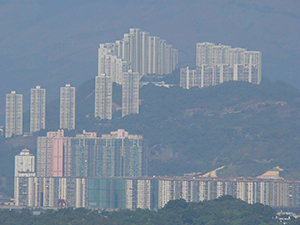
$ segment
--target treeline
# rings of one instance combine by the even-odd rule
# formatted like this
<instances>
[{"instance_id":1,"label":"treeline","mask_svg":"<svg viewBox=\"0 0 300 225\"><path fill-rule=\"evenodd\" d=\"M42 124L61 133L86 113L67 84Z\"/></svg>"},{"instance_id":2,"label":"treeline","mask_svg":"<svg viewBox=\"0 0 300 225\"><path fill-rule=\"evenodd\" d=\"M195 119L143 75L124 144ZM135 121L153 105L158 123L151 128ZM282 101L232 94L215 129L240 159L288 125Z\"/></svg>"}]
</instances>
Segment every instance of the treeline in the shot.
<instances>
[{"instance_id":1,"label":"treeline","mask_svg":"<svg viewBox=\"0 0 300 225\"><path fill-rule=\"evenodd\" d=\"M273 218L275 218L275 212L271 207L260 204L247 204L247 203L229 196L224 196L217 199L208 201L193 203L187 203L184 199L174 200L167 203L164 208L154 211L138 209L134 211L126 210L118 210L111 213L104 211L100 213L86 209L61 209L57 211L48 210L43 213L35 216L27 209L23 209L21 213L6 210L0 212L0 224L4 224L17 225L21 224L26 225L44 225L81 224L90 225L88 224L119 225L130 225L134 224L157 225L180 225L197 224L202 225L206 224L213 225L241 224L246 225L252 225L281 224Z\"/></svg>"}]
</instances>

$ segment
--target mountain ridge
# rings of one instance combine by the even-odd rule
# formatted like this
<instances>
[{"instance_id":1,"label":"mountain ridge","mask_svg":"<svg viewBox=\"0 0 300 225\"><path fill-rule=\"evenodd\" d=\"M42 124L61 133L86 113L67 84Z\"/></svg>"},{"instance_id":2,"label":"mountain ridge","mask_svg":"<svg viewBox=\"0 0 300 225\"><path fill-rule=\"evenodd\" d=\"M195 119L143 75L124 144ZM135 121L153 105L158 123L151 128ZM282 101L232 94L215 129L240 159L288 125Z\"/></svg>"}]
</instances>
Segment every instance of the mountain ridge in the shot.
<instances>
[{"instance_id":1,"label":"mountain ridge","mask_svg":"<svg viewBox=\"0 0 300 225\"><path fill-rule=\"evenodd\" d=\"M240 138L250 141L247 145L252 145L251 141L264 142L263 138L273 138L265 135L270 135L271 131L269 126L276 124L281 128L283 128L286 136L293 124L286 125L294 120L298 123L300 116L299 110L300 104L298 97L300 93L299 90L281 82L273 82L267 79L259 86L241 82L232 82L218 86L201 89L197 88L193 88L189 90L185 90L179 87L173 87L169 88L157 87L152 84L142 87L140 91L140 114L135 115L133 114L122 118L120 111L115 112L113 120L98 120L93 117L94 111L94 93L93 95L94 80L89 80L79 87L76 95L81 97L77 100L76 121L76 132L80 133L83 129L91 131L97 131L99 135L118 129L123 128L127 130L131 133L143 134L145 138L149 139L150 149L154 151L155 159L159 155L158 152L169 155L169 159L172 159L171 155L176 156L180 155L180 147L172 146L171 142L176 141L179 146L183 147L181 142L184 142L184 138L180 138L180 135L187 135L183 132L174 140L173 132L180 129L190 132L191 137L185 136L189 141L196 137L193 131L202 133L205 137L205 125L213 132L218 132L220 128L232 134L226 134L224 138L228 135L233 139ZM120 105L121 99L121 87L114 84L114 102ZM58 107L56 107L56 114L55 118L57 126L52 128L52 130L58 129ZM53 125L54 123L48 118L47 123ZM277 122L270 121L270 118L277 118ZM221 141L224 145L230 139ZM181 171L181 175L184 172L193 172L191 171ZM192 127L189 131L187 124ZM210 160L213 161L218 154ZM297 138L297 133L293 135ZM299 129L294 126L293 129ZM164 134L167 134L164 139Z\"/></svg>"},{"instance_id":2,"label":"mountain ridge","mask_svg":"<svg viewBox=\"0 0 300 225\"><path fill-rule=\"evenodd\" d=\"M297 160L300 155L298 148L300 141L300 90L283 82L271 80L264 78L260 86L244 82L231 82L201 89L193 88L186 90L176 86L168 88L148 84L140 89L140 114L132 114L121 118L121 110L114 112L112 120L100 120L94 118L94 79L88 80L77 88L76 96L76 131L65 131L66 135L74 136L84 130L97 132L98 136L109 133L118 129L124 129L131 134L141 134L148 140L150 152L149 175L173 176L193 172L207 173L221 166L226 166L223 170L218 171L217 175L223 177L255 177L276 166L285 169L281 174L285 179L293 180L300 179L300 167ZM23 148L29 148L31 152L35 154L36 137L45 135L47 131L54 131L58 129L59 123L59 98L47 103L46 110L46 129L27 137L15 137L11 139L1 139L2 146L0 150L1 158L7 160L0 169L0 176L2 180L0 184L0 191L8 194L12 190L13 180L13 157ZM121 86L113 84L113 102L121 106L122 93ZM24 115L24 130L29 131L29 110ZM170 76L165 76L165 80L179 80L177 73Z\"/></svg>"}]
</instances>

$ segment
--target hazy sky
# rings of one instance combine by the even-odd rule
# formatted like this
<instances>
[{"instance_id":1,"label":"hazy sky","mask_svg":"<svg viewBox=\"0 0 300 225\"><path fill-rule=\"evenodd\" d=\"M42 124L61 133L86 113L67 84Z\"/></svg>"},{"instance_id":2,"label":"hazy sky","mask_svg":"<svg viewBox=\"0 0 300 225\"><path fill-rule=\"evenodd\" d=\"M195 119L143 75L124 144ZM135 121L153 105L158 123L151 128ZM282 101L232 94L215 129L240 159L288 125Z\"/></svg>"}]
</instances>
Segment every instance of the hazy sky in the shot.
<instances>
[{"instance_id":1,"label":"hazy sky","mask_svg":"<svg viewBox=\"0 0 300 225\"><path fill-rule=\"evenodd\" d=\"M98 44L104 42L113 42L117 39L121 39L124 33L129 31L130 27L137 27L149 32L153 36L158 36L164 39L175 48L179 50L179 64L195 65L195 47L197 42L210 42L262 51L263 55L263 75L275 79L280 79L300 87L299 65L300 53L299 41L300 37L300 0L263 0L257 1L231 0L218 0L202 1L188 0L184 1L174 0L163 1L153 0L138 1L134 0L97 1L65 0L61 1L55 0L48 1L32 0L0 0L0 7L0 98L0 125L4 125L5 95L12 90L24 94L24 107L28 109L30 88L40 85L46 88L48 100L59 96L59 88L67 83L77 86L86 80L96 76L97 68L97 52Z\"/></svg>"}]
</instances>

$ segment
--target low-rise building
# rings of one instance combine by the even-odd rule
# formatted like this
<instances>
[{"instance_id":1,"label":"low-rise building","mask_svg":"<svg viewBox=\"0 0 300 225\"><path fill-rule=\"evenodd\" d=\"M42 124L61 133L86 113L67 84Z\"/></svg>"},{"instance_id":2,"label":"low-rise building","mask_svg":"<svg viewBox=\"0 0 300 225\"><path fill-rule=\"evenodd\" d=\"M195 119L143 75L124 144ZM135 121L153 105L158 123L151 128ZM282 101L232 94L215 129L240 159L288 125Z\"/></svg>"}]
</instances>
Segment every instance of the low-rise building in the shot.
<instances>
[{"instance_id":1,"label":"low-rise building","mask_svg":"<svg viewBox=\"0 0 300 225\"><path fill-rule=\"evenodd\" d=\"M182 198L189 202L196 202L215 199L224 195L229 195L242 200L250 204L259 203L273 207L300 207L300 181L287 181L279 179L240 178L232 179L219 178L187 177L92 177L84 178L62 177L19 177L15 191L19 195L15 195L17 206L45 207L46 208L56 207L59 199L63 199L66 203L68 207L84 207L96 209L156 209L163 208L168 201Z\"/></svg>"}]
</instances>

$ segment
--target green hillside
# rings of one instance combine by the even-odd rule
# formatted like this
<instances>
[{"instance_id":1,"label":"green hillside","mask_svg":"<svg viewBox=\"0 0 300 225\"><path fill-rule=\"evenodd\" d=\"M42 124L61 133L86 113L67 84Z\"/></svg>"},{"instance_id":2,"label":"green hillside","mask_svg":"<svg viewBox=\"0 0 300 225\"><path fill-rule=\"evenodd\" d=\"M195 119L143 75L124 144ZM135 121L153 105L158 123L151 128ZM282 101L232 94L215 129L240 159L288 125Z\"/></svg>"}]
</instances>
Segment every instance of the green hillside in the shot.
<instances>
[{"instance_id":1,"label":"green hillside","mask_svg":"<svg viewBox=\"0 0 300 225\"><path fill-rule=\"evenodd\" d=\"M231 82L203 89L195 88L185 90L177 86L169 88L159 87L149 84L140 88L140 114L127 116L122 119L120 110L114 112L113 121L94 119L94 79L87 81L77 88L76 105L76 130L67 134L72 136L85 130L98 132L98 136L104 133L123 128L133 134L142 134L149 142L150 154L149 175L180 175L191 172L200 172L205 173L221 166L226 165L223 170L218 171L218 176L229 177L243 176L248 177L256 177L277 165L285 170L280 174L286 179L300 179L300 165L298 161L300 154L300 90L282 82L275 82L264 79L260 86L242 82ZM27 147L35 154L35 137L22 138L18 137L7 141L1 148L1 154L2 158L13 164L12 152L17 152L23 147ZM47 130L38 132L39 135L44 135L46 131L58 129L59 100L55 100L47 104ZM121 86L114 85L113 102L117 105L121 105ZM0 163L1 177L10 180L13 173ZM26 121L23 128L29 130L29 112L23 114ZM13 186L7 185L1 189L1 182L0 189L5 192ZM8 151L11 147L15 150Z\"/></svg>"},{"instance_id":2,"label":"green hillside","mask_svg":"<svg viewBox=\"0 0 300 225\"><path fill-rule=\"evenodd\" d=\"M151 161L149 175L181 175L188 172L207 172L225 164L225 169L220 171L220 176L232 177L239 176L257 176L276 165L284 169L283 176L287 179L300 179L300 167L298 163L299 153L300 131L299 127L300 117L300 91L285 83L265 80L258 86L243 82L231 82L216 86L201 89L197 88L186 90L179 87L164 88L155 86L151 84L144 86L140 89L140 114L127 116L121 119L121 111L115 111L113 121L93 119L94 108L93 79L78 88L78 94L76 132L80 132L84 129L91 131L97 131L98 135L122 128L132 133L142 134L149 140ZM121 104L121 86L114 85L114 102Z\"/></svg>"}]
</instances>

